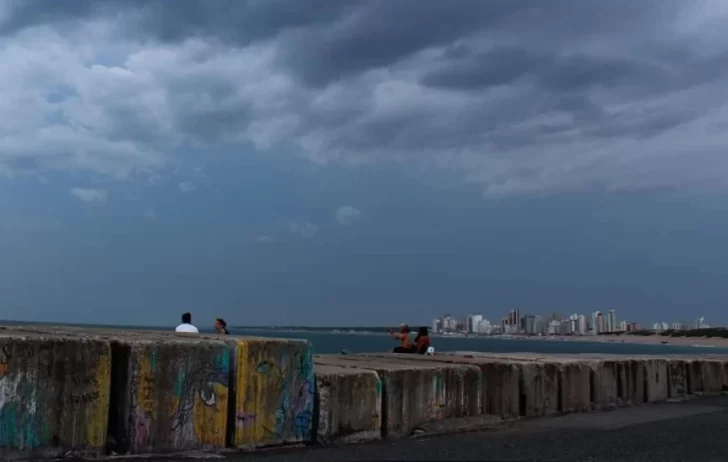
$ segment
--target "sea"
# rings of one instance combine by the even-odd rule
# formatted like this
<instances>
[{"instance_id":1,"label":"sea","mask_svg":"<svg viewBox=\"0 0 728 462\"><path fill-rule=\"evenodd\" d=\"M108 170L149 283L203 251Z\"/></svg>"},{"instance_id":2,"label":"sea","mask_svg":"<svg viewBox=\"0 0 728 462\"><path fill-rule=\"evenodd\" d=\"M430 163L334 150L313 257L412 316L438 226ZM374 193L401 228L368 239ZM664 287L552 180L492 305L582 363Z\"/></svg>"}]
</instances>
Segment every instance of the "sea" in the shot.
<instances>
[{"instance_id":1,"label":"sea","mask_svg":"<svg viewBox=\"0 0 728 462\"><path fill-rule=\"evenodd\" d=\"M613 342L601 342L575 341L552 339L526 339L498 337L453 337L433 336L432 343L437 352L464 351L502 353L524 352L562 354L594 353L598 354L651 355L687 354L728 354L728 348L675 345L653 345L622 343L617 339ZM248 328L230 327L229 331L233 335L280 338L307 339L312 345L314 354L365 353L386 352L397 346L397 342L386 334L381 332L371 333L356 331L343 332L315 330L287 330L271 328ZM74 327L109 328L143 330L159 330L165 328L157 326L120 326L80 324L42 323L33 323L13 321L0 321L0 324L11 325L25 324L46 325L66 325ZM199 329L204 333L213 333L213 329ZM168 328L173 331L174 326Z\"/></svg>"},{"instance_id":2,"label":"sea","mask_svg":"<svg viewBox=\"0 0 728 462\"><path fill-rule=\"evenodd\" d=\"M694 355L705 354L728 354L728 348L637 344L539 339L526 339L495 337L432 337L432 344L437 351L466 351L500 353L528 352L539 353L564 354L592 353L597 354L651 355L690 354ZM342 352L358 353L387 352L399 344L386 334L374 334L339 332L282 331L262 329L233 329L230 334L239 335L264 336L280 338L302 338L310 341L315 354L334 354Z\"/></svg>"}]
</instances>

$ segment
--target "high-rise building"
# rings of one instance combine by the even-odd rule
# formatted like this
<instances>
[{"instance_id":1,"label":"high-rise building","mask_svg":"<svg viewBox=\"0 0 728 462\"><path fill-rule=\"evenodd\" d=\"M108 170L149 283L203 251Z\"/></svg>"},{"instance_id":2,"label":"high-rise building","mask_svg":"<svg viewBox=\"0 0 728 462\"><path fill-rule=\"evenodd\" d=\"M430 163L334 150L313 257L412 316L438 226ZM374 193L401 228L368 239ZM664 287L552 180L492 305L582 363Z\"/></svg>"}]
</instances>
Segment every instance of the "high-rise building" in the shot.
<instances>
[{"instance_id":1,"label":"high-rise building","mask_svg":"<svg viewBox=\"0 0 728 462\"><path fill-rule=\"evenodd\" d=\"M556 335L560 334L560 331L562 322L557 320L551 320L548 325L548 334L551 335Z\"/></svg>"},{"instance_id":2,"label":"high-rise building","mask_svg":"<svg viewBox=\"0 0 728 462\"><path fill-rule=\"evenodd\" d=\"M480 321L483 319L483 316L478 314L479 315L469 315L466 320L466 328L468 333L477 333Z\"/></svg>"},{"instance_id":3,"label":"high-rise building","mask_svg":"<svg viewBox=\"0 0 728 462\"><path fill-rule=\"evenodd\" d=\"M542 335L547 333L548 325L547 321L541 317L536 315L534 324L535 334L538 335Z\"/></svg>"},{"instance_id":4,"label":"high-rise building","mask_svg":"<svg viewBox=\"0 0 728 462\"><path fill-rule=\"evenodd\" d=\"M439 318L434 318L432 324L432 332L434 333L438 333L442 331L442 320Z\"/></svg>"},{"instance_id":5,"label":"high-rise building","mask_svg":"<svg viewBox=\"0 0 728 462\"><path fill-rule=\"evenodd\" d=\"M586 335L588 332L588 319L586 315L580 314L577 321L578 323L577 334L580 335Z\"/></svg>"},{"instance_id":6,"label":"high-rise building","mask_svg":"<svg viewBox=\"0 0 728 462\"><path fill-rule=\"evenodd\" d=\"M528 335L536 335L536 317L532 315L527 315L523 317L522 328L524 332Z\"/></svg>"},{"instance_id":7,"label":"high-rise building","mask_svg":"<svg viewBox=\"0 0 728 462\"><path fill-rule=\"evenodd\" d=\"M603 315L601 311L595 311L592 316L592 325L593 333L598 335L605 332L605 320Z\"/></svg>"},{"instance_id":8,"label":"high-rise building","mask_svg":"<svg viewBox=\"0 0 728 462\"><path fill-rule=\"evenodd\" d=\"M616 332L618 327L615 310L611 310L607 313L606 322L606 332Z\"/></svg>"},{"instance_id":9,"label":"high-rise building","mask_svg":"<svg viewBox=\"0 0 728 462\"><path fill-rule=\"evenodd\" d=\"M508 320L507 324L513 327L514 326L517 328L520 324L521 319L520 318L520 313L518 309L514 309L509 311L508 316Z\"/></svg>"},{"instance_id":10,"label":"high-rise building","mask_svg":"<svg viewBox=\"0 0 728 462\"><path fill-rule=\"evenodd\" d=\"M479 321L478 326L478 331L476 331L480 334L489 335L491 334L493 329L492 328L490 321L486 319L483 319Z\"/></svg>"}]
</instances>

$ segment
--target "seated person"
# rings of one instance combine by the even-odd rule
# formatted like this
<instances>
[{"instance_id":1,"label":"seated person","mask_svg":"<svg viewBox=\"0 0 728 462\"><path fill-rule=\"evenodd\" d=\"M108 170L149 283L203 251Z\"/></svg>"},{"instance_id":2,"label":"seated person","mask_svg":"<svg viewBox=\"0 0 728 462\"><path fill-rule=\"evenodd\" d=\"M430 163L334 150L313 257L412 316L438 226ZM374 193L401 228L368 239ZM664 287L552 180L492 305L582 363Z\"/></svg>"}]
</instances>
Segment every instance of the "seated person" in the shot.
<instances>
[{"instance_id":1,"label":"seated person","mask_svg":"<svg viewBox=\"0 0 728 462\"><path fill-rule=\"evenodd\" d=\"M415 339L414 346L414 353L421 354L433 354L428 351L432 350L434 353L434 348L431 347L431 342L429 336L428 328L424 326L419 328L418 334Z\"/></svg>"},{"instance_id":2,"label":"seated person","mask_svg":"<svg viewBox=\"0 0 728 462\"><path fill-rule=\"evenodd\" d=\"M402 325L399 333L395 333L391 328L389 332L394 339L400 340L400 346L393 348L392 353L410 353L413 351L413 347L412 342L410 336L410 328L406 325Z\"/></svg>"}]
</instances>

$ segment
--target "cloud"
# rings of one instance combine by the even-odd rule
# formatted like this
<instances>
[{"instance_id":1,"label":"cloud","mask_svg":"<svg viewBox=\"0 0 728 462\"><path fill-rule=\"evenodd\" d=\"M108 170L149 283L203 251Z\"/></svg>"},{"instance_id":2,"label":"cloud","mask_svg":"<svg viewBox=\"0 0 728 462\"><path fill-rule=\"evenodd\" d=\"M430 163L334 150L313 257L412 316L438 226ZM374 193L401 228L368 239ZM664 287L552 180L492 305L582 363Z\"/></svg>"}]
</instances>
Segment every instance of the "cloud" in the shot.
<instances>
[{"instance_id":1,"label":"cloud","mask_svg":"<svg viewBox=\"0 0 728 462\"><path fill-rule=\"evenodd\" d=\"M319 231L319 227L309 222L300 223L291 221L288 227L290 233L300 235L306 238L311 238L315 236Z\"/></svg>"},{"instance_id":2,"label":"cloud","mask_svg":"<svg viewBox=\"0 0 728 462\"><path fill-rule=\"evenodd\" d=\"M0 129L0 171L12 174L53 170L96 173L114 178L163 174L180 150L252 146L259 151L285 150L320 164L360 165L397 161L416 168L431 167L457 172L465 180L479 185L487 198L566 191L705 187L726 190L728 103L728 9L719 1L630 0L444 2L439 0L359 1L263 2L221 1L215 9L203 0L180 4L157 0L144 2L68 0L50 11L43 0L8 3L0 16L0 65L9 71L0 76L0 99L12 117Z\"/></svg>"},{"instance_id":3,"label":"cloud","mask_svg":"<svg viewBox=\"0 0 728 462\"><path fill-rule=\"evenodd\" d=\"M186 193L194 191L196 189L196 185L190 182L182 182L180 183L179 183L178 187L181 192Z\"/></svg>"},{"instance_id":4,"label":"cloud","mask_svg":"<svg viewBox=\"0 0 728 462\"><path fill-rule=\"evenodd\" d=\"M70 194L75 197L82 201L87 203L91 203L102 204L106 202L107 196L107 191L99 189L94 189L76 188L78 187L70 189Z\"/></svg>"},{"instance_id":5,"label":"cloud","mask_svg":"<svg viewBox=\"0 0 728 462\"><path fill-rule=\"evenodd\" d=\"M351 206L342 206L336 210L334 214L337 222L342 225L346 226L352 224L360 218L361 212L355 208Z\"/></svg>"},{"instance_id":6,"label":"cloud","mask_svg":"<svg viewBox=\"0 0 728 462\"><path fill-rule=\"evenodd\" d=\"M276 239L270 236L264 236L256 236L254 239L255 242L262 243L271 243L276 241Z\"/></svg>"}]
</instances>

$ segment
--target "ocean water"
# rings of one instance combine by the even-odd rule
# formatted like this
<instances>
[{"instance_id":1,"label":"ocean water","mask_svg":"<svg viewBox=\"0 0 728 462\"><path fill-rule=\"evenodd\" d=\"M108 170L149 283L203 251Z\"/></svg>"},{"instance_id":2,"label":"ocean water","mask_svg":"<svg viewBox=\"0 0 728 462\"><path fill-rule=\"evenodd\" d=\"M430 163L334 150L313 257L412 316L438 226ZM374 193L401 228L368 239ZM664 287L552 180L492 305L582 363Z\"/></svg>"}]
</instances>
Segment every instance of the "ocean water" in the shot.
<instances>
[{"instance_id":1,"label":"ocean water","mask_svg":"<svg viewBox=\"0 0 728 462\"><path fill-rule=\"evenodd\" d=\"M526 340L473 337L469 338L457 337L432 337L432 343L437 351L470 351L500 353L529 352L538 353L569 354L587 353L602 354L645 355L680 354L728 354L728 348L714 348L683 346L593 342L580 341L542 340ZM346 350L352 353L366 353L387 352L399 344L395 340L385 334L314 331L289 331L258 328L229 328L231 334L235 335L305 339L312 343L315 354L335 354ZM160 327L138 326L122 326L70 324L68 326L81 327L154 330L165 329ZM34 324L39 325L64 325L61 323L33 323L13 321L0 321L0 325ZM213 329L199 328L204 333L214 333ZM168 330L174 330L173 325Z\"/></svg>"},{"instance_id":2,"label":"ocean water","mask_svg":"<svg viewBox=\"0 0 728 462\"><path fill-rule=\"evenodd\" d=\"M713 348L682 346L636 344L549 340L527 340L484 338L432 337L432 343L437 351L471 351L505 353L520 352L574 354L583 353L637 355L688 354L728 353L728 348ZM311 341L315 354L331 354L347 350L353 353L387 352L399 344L387 335L328 332L292 331L275 331L263 329L233 329L230 333L238 335L264 336L282 338L302 338Z\"/></svg>"}]
</instances>

